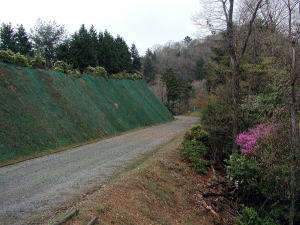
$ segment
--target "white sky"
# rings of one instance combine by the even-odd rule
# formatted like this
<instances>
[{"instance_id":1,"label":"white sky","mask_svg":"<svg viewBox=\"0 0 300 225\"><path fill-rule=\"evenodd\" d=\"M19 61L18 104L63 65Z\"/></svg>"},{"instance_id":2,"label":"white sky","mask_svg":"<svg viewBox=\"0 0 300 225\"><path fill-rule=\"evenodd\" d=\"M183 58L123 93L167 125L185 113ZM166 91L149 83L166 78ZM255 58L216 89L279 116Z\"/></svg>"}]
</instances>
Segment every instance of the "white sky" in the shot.
<instances>
[{"instance_id":1,"label":"white sky","mask_svg":"<svg viewBox=\"0 0 300 225\"><path fill-rule=\"evenodd\" d=\"M130 47L134 41L141 55L144 55L146 49L151 47L156 44L163 44L170 40L177 41L183 40L186 35L194 37L197 29L193 24L191 18L193 14L199 11L200 5L199 0L102 0L53 0L49 1L35 0L2 0L0 5L1 9L0 18L0 23L6 23L10 22L15 26L22 23L28 32L34 25L37 19L40 18L45 21L54 20L59 24L63 24L70 34L79 29L80 25L84 24L88 27L93 24L98 31L106 29L115 36L118 34L122 36Z\"/></svg>"}]
</instances>

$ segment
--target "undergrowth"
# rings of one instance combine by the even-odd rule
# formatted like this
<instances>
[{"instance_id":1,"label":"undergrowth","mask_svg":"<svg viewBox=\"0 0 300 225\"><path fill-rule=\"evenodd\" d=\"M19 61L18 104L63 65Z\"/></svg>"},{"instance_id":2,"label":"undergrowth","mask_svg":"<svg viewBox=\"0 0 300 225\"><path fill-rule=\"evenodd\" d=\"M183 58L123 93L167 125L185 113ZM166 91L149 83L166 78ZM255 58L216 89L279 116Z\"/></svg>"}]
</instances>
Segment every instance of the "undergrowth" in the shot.
<instances>
[{"instance_id":1,"label":"undergrowth","mask_svg":"<svg viewBox=\"0 0 300 225\"><path fill-rule=\"evenodd\" d=\"M190 165L196 172L201 173L206 173L208 164L206 160L208 157L208 151L210 140L210 138L207 132L203 130L201 126L199 125L195 125L189 130L185 133L183 142L182 144L183 148L181 152L181 157L188 161Z\"/></svg>"}]
</instances>

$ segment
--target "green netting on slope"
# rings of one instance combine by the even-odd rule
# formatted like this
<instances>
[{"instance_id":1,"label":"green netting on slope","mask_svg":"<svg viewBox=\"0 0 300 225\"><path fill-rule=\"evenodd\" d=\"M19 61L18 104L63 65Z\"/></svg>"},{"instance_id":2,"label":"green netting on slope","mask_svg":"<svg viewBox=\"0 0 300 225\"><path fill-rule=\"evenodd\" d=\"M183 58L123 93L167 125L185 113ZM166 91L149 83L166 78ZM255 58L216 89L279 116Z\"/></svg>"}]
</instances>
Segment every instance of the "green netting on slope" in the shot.
<instances>
[{"instance_id":1,"label":"green netting on slope","mask_svg":"<svg viewBox=\"0 0 300 225\"><path fill-rule=\"evenodd\" d=\"M85 76L81 78L71 78L60 72L15 67L8 64L0 63L0 161L5 161L47 150L66 146L113 134L143 126L169 121L173 119L172 115L152 93L143 81L123 80L112 80L90 76Z\"/></svg>"}]
</instances>

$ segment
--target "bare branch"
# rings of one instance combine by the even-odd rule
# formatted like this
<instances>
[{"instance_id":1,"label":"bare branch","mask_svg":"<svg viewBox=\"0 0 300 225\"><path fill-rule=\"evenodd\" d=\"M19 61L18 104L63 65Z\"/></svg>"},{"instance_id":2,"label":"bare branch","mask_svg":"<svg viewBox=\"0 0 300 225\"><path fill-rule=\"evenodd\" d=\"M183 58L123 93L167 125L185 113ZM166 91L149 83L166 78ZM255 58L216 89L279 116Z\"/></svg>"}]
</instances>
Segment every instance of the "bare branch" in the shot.
<instances>
[{"instance_id":1,"label":"bare branch","mask_svg":"<svg viewBox=\"0 0 300 225\"><path fill-rule=\"evenodd\" d=\"M254 21L256 17L258 11L261 5L263 0L259 0L252 15L252 17L249 24L248 33L246 38L242 49L241 56L243 56L246 50L250 36L252 32L252 29Z\"/></svg>"},{"instance_id":2,"label":"bare branch","mask_svg":"<svg viewBox=\"0 0 300 225\"><path fill-rule=\"evenodd\" d=\"M226 19L227 24L229 20L227 10L226 4L227 0L221 0L223 7L225 17Z\"/></svg>"}]
</instances>

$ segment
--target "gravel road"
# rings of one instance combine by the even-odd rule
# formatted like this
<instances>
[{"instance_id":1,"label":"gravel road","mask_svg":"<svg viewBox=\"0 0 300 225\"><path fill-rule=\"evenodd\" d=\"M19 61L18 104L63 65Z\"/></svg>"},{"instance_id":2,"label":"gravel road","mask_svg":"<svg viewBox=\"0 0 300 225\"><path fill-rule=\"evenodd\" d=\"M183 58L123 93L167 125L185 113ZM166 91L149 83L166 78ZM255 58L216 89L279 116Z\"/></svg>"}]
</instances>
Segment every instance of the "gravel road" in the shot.
<instances>
[{"instance_id":1,"label":"gravel road","mask_svg":"<svg viewBox=\"0 0 300 225\"><path fill-rule=\"evenodd\" d=\"M47 208L67 201L91 187L103 183L116 169L127 165L133 160L140 156L156 149L165 144L180 134L192 125L196 123L198 119L193 117L178 116L176 120L168 123L134 131L118 136L90 144L47 156L23 162L10 166L0 168L0 224L26 224L24 221L31 215Z\"/></svg>"}]
</instances>

